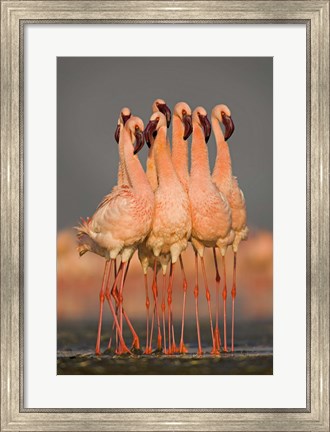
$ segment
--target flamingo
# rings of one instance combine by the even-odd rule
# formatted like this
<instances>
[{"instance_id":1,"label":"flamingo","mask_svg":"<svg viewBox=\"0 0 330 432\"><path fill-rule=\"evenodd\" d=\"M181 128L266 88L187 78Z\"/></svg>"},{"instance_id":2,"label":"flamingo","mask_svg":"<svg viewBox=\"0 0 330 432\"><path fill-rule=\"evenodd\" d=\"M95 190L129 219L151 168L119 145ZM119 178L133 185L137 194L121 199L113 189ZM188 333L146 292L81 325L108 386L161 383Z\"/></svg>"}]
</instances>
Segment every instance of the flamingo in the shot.
<instances>
[{"instance_id":1,"label":"flamingo","mask_svg":"<svg viewBox=\"0 0 330 432\"><path fill-rule=\"evenodd\" d=\"M232 168L230 152L227 142L234 130L234 126L229 108L225 105L216 105L212 111L212 126L216 141L217 149L217 155L212 176L212 180L221 192L227 199L231 209L232 215L232 228L235 234L232 247L234 253L233 276L233 280L231 293L232 301L232 324L231 347L232 353L234 350L234 321L236 290L236 266L238 246L241 241L247 239L248 233L246 208L244 196L238 184L237 178L232 176ZM225 259L223 254L222 256L224 271L224 278L225 278L223 291L224 311L224 327L226 322L225 317L227 291L226 287L225 268ZM224 334L224 350L227 351L226 336L226 331ZM225 127L225 134L224 136L219 123L222 123Z\"/></svg>"},{"instance_id":2,"label":"flamingo","mask_svg":"<svg viewBox=\"0 0 330 432\"><path fill-rule=\"evenodd\" d=\"M145 239L138 247L138 255L142 268L144 276L144 281L146 296L146 301L147 327L146 331L147 335L146 340L146 347L145 354L152 354L152 336L149 340L150 302L148 292L148 288L147 271L150 266L154 271L153 282L152 286L154 298L156 316L158 328L157 350L162 351L162 338L160 330L160 325L158 313L157 298L157 273L160 267L162 266L163 278L166 278L167 264L169 260L169 255L163 256L161 257L160 261L156 260L151 249L147 247ZM150 184L154 192L158 187L158 181L153 147L154 137L152 137L151 142L147 142L149 149L146 167L146 174ZM162 99L156 99L152 105L152 113L159 112L165 115L166 119L167 127L169 127L171 119L171 112L165 101ZM163 328L165 328L164 321L164 299L162 303L163 324ZM164 343L166 346L165 331L164 333ZM153 329L153 321L152 323L152 331Z\"/></svg>"},{"instance_id":3,"label":"flamingo","mask_svg":"<svg viewBox=\"0 0 330 432\"><path fill-rule=\"evenodd\" d=\"M191 207L192 221L192 228L191 239L195 252L196 276L196 284L194 289L198 343L198 355L202 355L202 352L199 327L198 306L198 259L197 254L200 256L202 271L208 305L212 342L212 354L216 355L220 354L214 334L213 328L210 297L210 292L208 286L203 255L205 247L213 247L218 246L221 250L225 250L229 242L232 241L233 234L231 228L231 214L229 206L226 200L216 187L212 181L210 172L208 155L207 144L211 131L211 126L207 116L206 110L202 107L197 107L194 111L192 116L193 128L193 133L191 155L191 168L189 184L189 195Z\"/></svg>"},{"instance_id":4,"label":"flamingo","mask_svg":"<svg viewBox=\"0 0 330 432\"><path fill-rule=\"evenodd\" d=\"M80 255L90 251L105 257L106 261L100 295L100 309L96 349L96 353L100 353L100 340L102 321L105 282L109 264L113 263L119 254L121 257L121 264L117 277L121 272L121 278L119 294L119 323L112 302L109 303L120 341L118 353L124 353L129 351L124 341L122 331L123 301L122 295L125 272L130 259L139 244L145 239L151 228L154 206L154 195L143 169L136 154L142 147L144 142L143 132L144 128L142 120L137 117L131 117L121 130L120 139L123 143L125 167L132 186L124 185L114 187L111 193L102 200L93 216L82 223L78 228L78 250ZM137 144L133 147L135 141Z\"/></svg>"},{"instance_id":5,"label":"flamingo","mask_svg":"<svg viewBox=\"0 0 330 432\"><path fill-rule=\"evenodd\" d=\"M189 201L188 196L177 176L168 150L166 120L165 116L159 112L155 112L151 117L145 131L146 138L147 142L151 142L153 138L153 134L157 133L154 143L155 159L156 167L158 178L158 187L155 193L155 209L153 222L151 231L147 239L147 247L151 249L156 258L169 254L171 258L170 278L168 288L168 354L173 353L176 349L174 339L174 328L172 325L172 293L174 270L175 265L180 255L187 247L191 231L191 222ZM191 125L186 112L181 112L181 119L186 125L183 131L184 140L188 138L191 132ZM173 342L171 345L171 332Z\"/></svg>"},{"instance_id":6,"label":"flamingo","mask_svg":"<svg viewBox=\"0 0 330 432\"><path fill-rule=\"evenodd\" d=\"M173 118L172 139L172 153L171 153L173 165L179 179L187 194L188 194L189 184L188 157L188 142L184 138L184 128L189 127L189 122L191 118L191 109L187 103L183 102L180 102L175 105ZM184 343L184 331L185 309L186 303L187 283L182 256L180 254L180 265L183 278L183 301L182 310L181 333L179 352L183 354L188 352L188 351Z\"/></svg>"}]
</instances>

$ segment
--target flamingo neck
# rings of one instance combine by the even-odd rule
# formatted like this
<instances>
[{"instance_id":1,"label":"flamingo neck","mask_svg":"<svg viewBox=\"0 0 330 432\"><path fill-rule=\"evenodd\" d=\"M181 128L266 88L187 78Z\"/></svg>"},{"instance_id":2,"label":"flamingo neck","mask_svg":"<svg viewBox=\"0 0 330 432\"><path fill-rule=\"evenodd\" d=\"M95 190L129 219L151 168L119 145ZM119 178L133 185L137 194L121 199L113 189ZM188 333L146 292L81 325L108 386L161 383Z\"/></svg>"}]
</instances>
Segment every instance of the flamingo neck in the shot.
<instances>
[{"instance_id":1,"label":"flamingo neck","mask_svg":"<svg viewBox=\"0 0 330 432\"><path fill-rule=\"evenodd\" d=\"M192 149L191 150L191 177L201 179L199 180L206 179L204 180L210 179L210 172L207 146L205 141L205 137L203 131L201 127L198 123L193 123Z\"/></svg>"},{"instance_id":2,"label":"flamingo neck","mask_svg":"<svg viewBox=\"0 0 330 432\"><path fill-rule=\"evenodd\" d=\"M133 143L130 134L124 129L122 134L124 143L123 142L124 152L124 161L127 173L128 179L133 189L141 194L145 194L152 193L151 187L145 173L137 155L134 155Z\"/></svg>"},{"instance_id":3,"label":"flamingo neck","mask_svg":"<svg viewBox=\"0 0 330 432\"><path fill-rule=\"evenodd\" d=\"M154 144L152 144L149 150L148 155L146 167L146 174L149 182L153 191L157 189L158 185L157 172L156 168L155 157Z\"/></svg>"},{"instance_id":4,"label":"flamingo neck","mask_svg":"<svg viewBox=\"0 0 330 432\"><path fill-rule=\"evenodd\" d=\"M179 181L175 171L167 144L166 136L167 130L166 126L162 126L158 131L154 144L155 148L155 160L159 186L167 186L173 183Z\"/></svg>"},{"instance_id":5,"label":"flamingo neck","mask_svg":"<svg viewBox=\"0 0 330 432\"><path fill-rule=\"evenodd\" d=\"M129 180L127 174L127 172L125 167L124 148L124 144L122 140L119 140L118 147L119 156L118 175L118 180L117 182L119 186L122 185L127 185L129 184ZM123 126L120 126L120 134L121 134L123 130Z\"/></svg>"},{"instance_id":6,"label":"flamingo neck","mask_svg":"<svg viewBox=\"0 0 330 432\"><path fill-rule=\"evenodd\" d=\"M219 121L214 117L212 115L212 128L215 136L217 149L217 154L213 171L212 178L215 183L227 183L231 182L232 176L232 169L230 153L228 145L224 138L223 132L222 132Z\"/></svg>"},{"instance_id":7,"label":"flamingo neck","mask_svg":"<svg viewBox=\"0 0 330 432\"><path fill-rule=\"evenodd\" d=\"M189 176L188 167L188 141L183 139L184 131L184 127L180 118L176 114L173 117L172 142L172 162L178 177L180 181L183 185L187 187L188 183Z\"/></svg>"}]
</instances>

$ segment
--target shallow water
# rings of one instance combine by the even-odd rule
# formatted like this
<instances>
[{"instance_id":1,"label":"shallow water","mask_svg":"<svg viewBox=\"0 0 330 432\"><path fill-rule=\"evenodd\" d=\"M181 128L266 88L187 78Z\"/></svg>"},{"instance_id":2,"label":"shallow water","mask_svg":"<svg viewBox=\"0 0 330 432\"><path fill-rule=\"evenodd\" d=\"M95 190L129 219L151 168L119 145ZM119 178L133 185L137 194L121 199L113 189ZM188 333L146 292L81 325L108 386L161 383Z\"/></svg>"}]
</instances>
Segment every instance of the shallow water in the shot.
<instances>
[{"instance_id":1,"label":"shallow water","mask_svg":"<svg viewBox=\"0 0 330 432\"><path fill-rule=\"evenodd\" d=\"M271 375L273 371L273 335L271 322L242 322L236 324L235 353L221 352L220 357L210 356L211 346L210 330L207 321L201 323L202 345L204 353L203 357L197 357L196 330L194 325L185 324L185 342L189 353L185 355L173 355L169 356L155 353L151 355L145 355L137 353L131 356L117 356L113 353L113 349L107 353L106 349L111 330L111 323L105 323L103 328L104 332L101 342L101 348L104 353L100 356L94 355L97 323L91 322L62 323L58 327L57 373L69 375L120 374L150 374L165 375L188 374L192 375L199 374L248 375ZM145 322L134 323L137 333L142 336L140 340L142 348L145 340ZM176 342L179 342L180 324L176 322ZM129 347L130 336L127 331L124 336Z\"/></svg>"}]
</instances>

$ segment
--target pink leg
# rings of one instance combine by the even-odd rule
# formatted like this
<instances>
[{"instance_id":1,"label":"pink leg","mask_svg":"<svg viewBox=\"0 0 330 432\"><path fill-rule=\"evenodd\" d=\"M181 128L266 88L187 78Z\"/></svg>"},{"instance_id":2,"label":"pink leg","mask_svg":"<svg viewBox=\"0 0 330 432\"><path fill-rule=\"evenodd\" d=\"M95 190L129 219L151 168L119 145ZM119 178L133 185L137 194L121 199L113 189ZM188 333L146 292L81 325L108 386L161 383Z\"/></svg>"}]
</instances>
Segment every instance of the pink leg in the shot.
<instances>
[{"instance_id":1,"label":"pink leg","mask_svg":"<svg viewBox=\"0 0 330 432\"><path fill-rule=\"evenodd\" d=\"M234 352L234 326L235 312L235 308L236 288L236 266L237 254L238 253L234 252L234 260L233 279L233 283L231 292L232 300L232 334L231 347L231 351Z\"/></svg>"},{"instance_id":2,"label":"pink leg","mask_svg":"<svg viewBox=\"0 0 330 432\"><path fill-rule=\"evenodd\" d=\"M150 313L150 302L148 292L148 281L147 274L144 274L144 278L146 295L146 313L147 317L146 328L147 337L146 335L146 345L145 354L150 354L149 349L149 331Z\"/></svg>"},{"instance_id":3,"label":"pink leg","mask_svg":"<svg viewBox=\"0 0 330 432\"><path fill-rule=\"evenodd\" d=\"M166 274L163 274L163 281L162 298L162 302L161 306L162 312L163 333L164 345L164 353L167 354L166 343L166 332L165 313L165 303L166 285Z\"/></svg>"},{"instance_id":4,"label":"pink leg","mask_svg":"<svg viewBox=\"0 0 330 432\"><path fill-rule=\"evenodd\" d=\"M107 278L107 273L109 265L109 260L107 260L105 264L104 272L103 277L102 284L99 296L100 302L99 318L98 327L97 338L95 351L96 355L101 355L100 348L101 331L102 327L103 309L103 308L105 297L105 289ZM111 266L110 269L111 271Z\"/></svg>"},{"instance_id":5,"label":"pink leg","mask_svg":"<svg viewBox=\"0 0 330 432\"><path fill-rule=\"evenodd\" d=\"M219 328L219 312L220 292L220 280L221 280L218 268L218 265L216 252L216 248L214 246L213 251L214 261L215 265L216 275L216 322L214 334L215 339L216 343L217 349L220 349L221 345L221 340Z\"/></svg>"},{"instance_id":6,"label":"pink leg","mask_svg":"<svg viewBox=\"0 0 330 432\"><path fill-rule=\"evenodd\" d=\"M216 346L216 344L214 336L212 318L210 295L210 291L209 291L207 279L206 274L204 259L205 258L201 257L201 263L203 276L206 293L206 297L208 304L209 316L211 332L213 348L212 349L211 354L215 355L219 355L220 353Z\"/></svg>"},{"instance_id":7,"label":"pink leg","mask_svg":"<svg viewBox=\"0 0 330 432\"><path fill-rule=\"evenodd\" d=\"M199 290L198 283L198 256L196 251L195 254L195 275L196 275L194 292L195 302L196 320L197 334L198 344L198 348L197 355L202 357L203 353L201 346L200 327L199 322L198 301Z\"/></svg>"},{"instance_id":8,"label":"pink leg","mask_svg":"<svg viewBox=\"0 0 330 432\"><path fill-rule=\"evenodd\" d=\"M226 275L226 271L225 258L226 257L222 256L223 268L223 279L224 279L222 295L223 301L224 315L224 346L223 348L224 352L228 352L227 343L227 323L226 306L227 292Z\"/></svg>"},{"instance_id":9,"label":"pink leg","mask_svg":"<svg viewBox=\"0 0 330 432\"><path fill-rule=\"evenodd\" d=\"M123 332L123 296L124 278L127 265L127 262L123 263L122 261L121 266L121 280L119 292L119 318L120 330L122 334ZM119 350L121 353L121 347L120 345Z\"/></svg>"},{"instance_id":10,"label":"pink leg","mask_svg":"<svg viewBox=\"0 0 330 432\"><path fill-rule=\"evenodd\" d=\"M172 321L171 323L172 316L172 289L173 285L174 269L175 263L171 263L170 272L170 278L168 288L168 340L169 338L168 347L168 354L173 354L171 340L172 326Z\"/></svg>"},{"instance_id":11,"label":"pink leg","mask_svg":"<svg viewBox=\"0 0 330 432\"><path fill-rule=\"evenodd\" d=\"M127 347L124 341L121 329L120 328L119 323L117 319L117 317L113 304L112 304L110 295L107 295L106 297L111 311L112 313L117 332L120 343L120 353L124 353L126 352L131 353L129 349ZM118 278L120 274L120 270L117 275ZM114 287L117 282L116 279L114 285Z\"/></svg>"},{"instance_id":12,"label":"pink leg","mask_svg":"<svg viewBox=\"0 0 330 432\"><path fill-rule=\"evenodd\" d=\"M149 352L151 355L152 351L152 346L153 332L154 328L155 314L155 305L154 305L152 318L151 325L151 329L149 337Z\"/></svg>"},{"instance_id":13,"label":"pink leg","mask_svg":"<svg viewBox=\"0 0 330 432\"><path fill-rule=\"evenodd\" d=\"M162 350L162 340L160 324L160 320L158 310L158 304L157 300L158 296L157 281L157 260L155 257L154 270L153 281L152 288L154 301L156 318L157 322L157 327L158 331L157 338L157 350L160 351Z\"/></svg>"},{"instance_id":14,"label":"pink leg","mask_svg":"<svg viewBox=\"0 0 330 432\"><path fill-rule=\"evenodd\" d=\"M184 331L185 313L186 299L187 287L187 283L182 257L180 254L180 265L183 277L183 300L182 317L181 332L181 336L179 348L179 352L182 354L186 354L188 351L184 343Z\"/></svg>"}]
</instances>

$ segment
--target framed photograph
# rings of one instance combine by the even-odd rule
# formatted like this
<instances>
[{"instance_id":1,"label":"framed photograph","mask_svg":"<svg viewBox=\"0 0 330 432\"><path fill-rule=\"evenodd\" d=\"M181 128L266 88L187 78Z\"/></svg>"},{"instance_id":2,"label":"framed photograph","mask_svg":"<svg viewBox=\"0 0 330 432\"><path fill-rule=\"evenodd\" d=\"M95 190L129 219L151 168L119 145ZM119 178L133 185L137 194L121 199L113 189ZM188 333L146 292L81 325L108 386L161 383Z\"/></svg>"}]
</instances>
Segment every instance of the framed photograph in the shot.
<instances>
[{"instance_id":1,"label":"framed photograph","mask_svg":"<svg viewBox=\"0 0 330 432\"><path fill-rule=\"evenodd\" d=\"M190 430L329 431L329 1L174 1L34 1L1 1L1 431L104 430Z\"/></svg>"}]
</instances>

